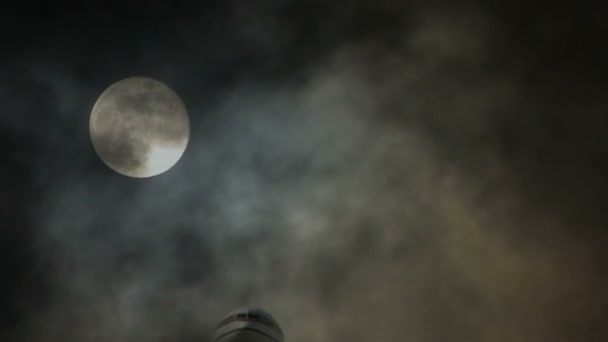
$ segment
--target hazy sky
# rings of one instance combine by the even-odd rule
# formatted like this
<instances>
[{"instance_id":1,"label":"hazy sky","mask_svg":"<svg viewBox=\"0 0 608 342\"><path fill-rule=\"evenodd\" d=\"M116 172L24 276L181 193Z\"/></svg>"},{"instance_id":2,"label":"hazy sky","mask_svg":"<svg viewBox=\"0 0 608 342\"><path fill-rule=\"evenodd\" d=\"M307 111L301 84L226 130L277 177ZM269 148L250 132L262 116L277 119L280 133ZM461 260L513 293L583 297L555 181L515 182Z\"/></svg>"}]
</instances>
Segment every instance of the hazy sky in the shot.
<instances>
[{"instance_id":1,"label":"hazy sky","mask_svg":"<svg viewBox=\"0 0 608 342\"><path fill-rule=\"evenodd\" d=\"M608 336L608 262L607 159L608 20L602 2L480 1L342 1L147 1L145 7L129 1L87 1L74 8L55 3L15 2L0 9L0 326L0 341L134 341L208 341L215 324L237 305L257 305L270 311L283 327L287 342L448 341L599 341ZM97 157L88 133L89 115L97 97L112 83L130 76L148 76L166 83L182 97L191 119L191 140L181 160L167 173L148 179L127 178L112 171Z\"/></svg>"}]
</instances>

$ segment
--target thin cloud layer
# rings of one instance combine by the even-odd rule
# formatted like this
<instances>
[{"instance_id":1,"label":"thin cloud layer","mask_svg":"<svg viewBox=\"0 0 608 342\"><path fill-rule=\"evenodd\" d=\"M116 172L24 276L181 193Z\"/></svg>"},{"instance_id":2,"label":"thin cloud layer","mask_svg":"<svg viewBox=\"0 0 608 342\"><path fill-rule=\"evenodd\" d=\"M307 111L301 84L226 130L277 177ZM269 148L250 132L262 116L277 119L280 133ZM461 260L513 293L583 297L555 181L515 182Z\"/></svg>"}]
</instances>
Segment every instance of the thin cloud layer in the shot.
<instances>
[{"instance_id":1,"label":"thin cloud layer","mask_svg":"<svg viewBox=\"0 0 608 342\"><path fill-rule=\"evenodd\" d=\"M446 10L435 4L398 6L381 1L375 6L356 2L342 14L338 6L310 7L290 1L269 1L255 10L240 4L208 9L223 14L233 26L229 31L198 38L207 43L223 36L222 44L201 46L175 65L171 57L141 57L141 65L158 64L148 76L166 81L184 100L192 119L191 141L179 164L161 176L137 181L112 173L97 159L86 132L89 108L106 85L101 78L80 79L72 68L43 63L27 68L21 92L43 92L49 117L42 121L31 113L42 106L11 99L9 86L1 85L0 96L13 116L1 116L3 129L46 143L43 154L24 163L33 173L26 190L41 189L34 204L26 210L32 228L27 236L44 289L44 300L23 304L24 317L8 337L15 340L108 341L208 341L216 322L235 306L254 305L270 310L280 323L288 341L550 341L592 340L606 333L601 324L606 305L602 217L596 201L604 191L594 155L602 155L600 144L584 144L577 156L565 148L589 123L572 114L591 120L598 109L591 100L587 106L556 108L559 92L525 75L537 60L510 60L520 49L501 15L491 6L471 5L465 8ZM173 47L179 52L204 23L199 21L178 27ZM142 33L138 56L152 56L165 46L146 45L153 35ZM574 130L554 138L552 126L565 122ZM229 65L232 74L214 70L213 65ZM295 13L308 13L319 13L289 22ZM206 56L209 67L200 68L198 56ZM582 141L605 142L601 136Z\"/></svg>"}]
</instances>

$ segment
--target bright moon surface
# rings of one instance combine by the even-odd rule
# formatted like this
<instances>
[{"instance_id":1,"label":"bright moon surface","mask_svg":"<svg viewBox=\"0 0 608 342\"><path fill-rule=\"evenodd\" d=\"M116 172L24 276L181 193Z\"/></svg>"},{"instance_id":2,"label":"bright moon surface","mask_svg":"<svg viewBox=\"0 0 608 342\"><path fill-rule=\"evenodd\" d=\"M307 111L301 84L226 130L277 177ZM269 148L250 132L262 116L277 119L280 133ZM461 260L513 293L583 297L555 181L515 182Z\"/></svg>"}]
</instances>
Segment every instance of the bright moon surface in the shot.
<instances>
[{"instance_id":1,"label":"bright moon surface","mask_svg":"<svg viewBox=\"0 0 608 342\"><path fill-rule=\"evenodd\" d=\"M158 145L150 147L150 153L149 151L147 169L150 174L159 174L164 172L168 169L166 165L174 165L180 158L183 153L183 149L176 147L166 147Z\"/></svg>"},{"instance_id":2,"label":"bright moon surface","mask_svg":"<svg viewBox=\"0 0 608 342\"><path fill-rule=\"evenodd\" d=\"M133 77L114 83L99 96L92 110L90 121L90 135L95 150L104 163L115 171L127 176L139 178L151 177L165 172L175 165L184 153L189 140L190 126L186 107L176 93L163 83L149 78Z\"/></svg>"}]
</instances>

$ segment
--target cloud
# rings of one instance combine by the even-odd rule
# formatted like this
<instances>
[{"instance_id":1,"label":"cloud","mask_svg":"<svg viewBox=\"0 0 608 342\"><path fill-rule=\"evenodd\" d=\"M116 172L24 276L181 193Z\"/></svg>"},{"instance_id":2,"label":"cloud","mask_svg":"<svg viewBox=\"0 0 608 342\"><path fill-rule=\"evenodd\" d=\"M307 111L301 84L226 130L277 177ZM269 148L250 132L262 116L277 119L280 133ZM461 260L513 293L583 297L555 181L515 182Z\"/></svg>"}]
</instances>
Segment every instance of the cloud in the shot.
<instances>
[{"instance_id":1,"label":"cloud","mask_svg":"<svg viewBox=\"0 0 608 342\"><path fill-rule=\"evenodd\" d=\"M535 201L534 190L544 194L553 185L544 175L552 164L535 163L528 154L513 154L511 147L535 132L545 132L545 108L529 101L521 76L501 67L495 43L502 33L500 23L480 6L461 11L443 11L433 6L419 6L412 12L392 14L404 20L384 41L380 23L361 36L342 28L358 24L371 5L359 4L338 18L334 32L322 16L312 21L335 35L340 44L327 48L321 42L333 42L332 37L313 42L301 68L270 81L249 68L212 94L205 88L184 87L192 122L191 143L177 166L163 175L143 181L127 179L101 168L91 147L82 147L88 136L53 135L48 126L14 123L18 129L54 142L58 152L38 163L55 163L41 179L46 184L42 202L36 209L36 251L49 260L48 278L52 303L28 319L28 338L37 340L51 336L67 341L183 341L206 340L220 317L238 305L260 305L275 314L289 341L460 341L521 341L590 339L600 333L600 303L607 302L600 285L605 283L598 260L602 249L586 235L577 235L571 223L580 212L560 212ZM236 16L253 20L237 27L241 35L253 24L258 40L251 49L283 60L276 46L291 46L299 31L286 29L282 20L262 20L286 4L274 2L258 16L248 17L249 9L236 6ZM74 109L66 99L94 98L92 87L65 72L47 79L47 87L54 90L54 120L65 123L71 111L87 111L84 100ZM195 81L173 69L163 69L178 89ZM58 150L76 142L84 143L70 156ZM581 230L590 232L596 221L580 222ZM537 181L535 189L522 187L528 178ZM222 48L249 55L228 43ZM569 199L559 198L554 201L559 208ZM540 172L530 177L527 166Z\"/></svg>"}]
</instances>

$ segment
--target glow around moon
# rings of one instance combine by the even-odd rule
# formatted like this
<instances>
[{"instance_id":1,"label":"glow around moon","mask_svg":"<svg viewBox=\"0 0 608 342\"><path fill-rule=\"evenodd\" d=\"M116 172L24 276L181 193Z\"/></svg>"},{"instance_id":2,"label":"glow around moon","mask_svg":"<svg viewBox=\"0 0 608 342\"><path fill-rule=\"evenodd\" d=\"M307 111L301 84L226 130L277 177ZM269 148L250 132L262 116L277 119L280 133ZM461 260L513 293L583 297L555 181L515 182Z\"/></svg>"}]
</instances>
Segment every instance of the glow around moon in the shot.
<instances>
[{"instance_id":1,"label":"glow around moon","mask_svg":"<svg viewBox=\"0 0 608 342\"><path fill-rule=\"evenodd\" d=\"M158 175L172 168L182 156L188 143L190 132L190 125L186 107L176 93L163 83L149 78L133 77L114 83L101 94L94 105L90 119L90 135L95 150L104 163L117 172L130 177L143 178Z\"/></svg>"}]
</instances>

